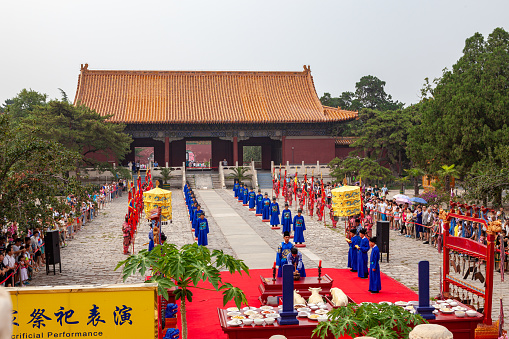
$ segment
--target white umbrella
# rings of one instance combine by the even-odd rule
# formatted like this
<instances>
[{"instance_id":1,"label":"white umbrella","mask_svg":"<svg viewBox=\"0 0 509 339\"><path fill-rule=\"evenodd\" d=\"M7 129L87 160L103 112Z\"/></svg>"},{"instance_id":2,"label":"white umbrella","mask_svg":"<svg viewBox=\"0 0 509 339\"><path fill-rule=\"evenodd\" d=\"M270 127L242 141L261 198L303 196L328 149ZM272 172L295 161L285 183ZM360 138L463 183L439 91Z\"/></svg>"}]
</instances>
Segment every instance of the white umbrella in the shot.
<instances>
[{"instance_id":1,"label":"white umbrella","mask_svg":"<svg viewBox=\"0 0 509 339\"><path fill-rule=\"evenodd\" d=\"M407 196L402 194L395 194L397 195L393 196L393 199L399 200L403 199L410 200L410 197Z\"/></svg>"}]
</instances>

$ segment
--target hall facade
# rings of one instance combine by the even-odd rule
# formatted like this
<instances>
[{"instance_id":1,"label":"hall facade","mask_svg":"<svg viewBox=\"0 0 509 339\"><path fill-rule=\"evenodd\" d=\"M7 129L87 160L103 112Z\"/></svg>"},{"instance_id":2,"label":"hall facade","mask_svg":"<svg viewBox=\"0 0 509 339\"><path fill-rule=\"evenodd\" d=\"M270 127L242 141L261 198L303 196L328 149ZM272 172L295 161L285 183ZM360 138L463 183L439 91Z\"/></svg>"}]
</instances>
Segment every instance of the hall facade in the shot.
<instances>
[{"instance_id":1,"label":"hall facade","mask_svg":"<svg viewBox=\"0 0 509 339\"><path fill-rule=\"evenodd\" d=\"M337 155L337 139L333 135L338 125L358 118L358 113L322 105L316 93L309 65L300 72L199 71L145 71L89 70L87 63L81 67L74 105L81 104L97 111L101 115L111 115L110 121L126 124L126 130L134 139L131 150L124 160L124 164L134 160L136 147L154 147L154 160L161 165L180 166L186 161L186 143L193 141L209 142L211 146L211 168L225 159L230 164L242 164L244 146L260 146L262 157L260 167L269 170L272 162L277 163L327 163Z\"/></svg>"}]
</instances>

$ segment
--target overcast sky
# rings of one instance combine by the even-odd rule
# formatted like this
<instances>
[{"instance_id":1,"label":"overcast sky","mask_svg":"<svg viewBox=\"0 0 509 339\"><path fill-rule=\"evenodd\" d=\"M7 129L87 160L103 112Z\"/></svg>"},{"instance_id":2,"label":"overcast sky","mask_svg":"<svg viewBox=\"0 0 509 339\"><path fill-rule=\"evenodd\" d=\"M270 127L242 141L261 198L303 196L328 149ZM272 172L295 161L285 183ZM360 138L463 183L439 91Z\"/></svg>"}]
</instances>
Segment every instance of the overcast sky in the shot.
<instances>
[{"instance_id":1,"label":"overcast sky","mask_svg":"<svg viewBox=\"0 0 509 339\"><path fill-rule=\"evenodd\" d=\"M14 96L24 87L48 94L50 98L60 98L59 87L74 98L81 63L89 63L89 69L148 70L278 70L301 71L304 64L310 65L318 95L328 92L335 96L344 91L353 91L356 83L363 75L374 75L386 82L386 92L406 104L418 102L420 89L426 77L440 77L442 69L455 63L461 55L465 40L477 31L487 37L497 26L509 30L509 0L336 0L332 1L232 0L131 1L89 0L85 1L63 0L36 0L12 1L2 0L0 6L0 59L0 103Z\"/></svg>"}]
</instances>

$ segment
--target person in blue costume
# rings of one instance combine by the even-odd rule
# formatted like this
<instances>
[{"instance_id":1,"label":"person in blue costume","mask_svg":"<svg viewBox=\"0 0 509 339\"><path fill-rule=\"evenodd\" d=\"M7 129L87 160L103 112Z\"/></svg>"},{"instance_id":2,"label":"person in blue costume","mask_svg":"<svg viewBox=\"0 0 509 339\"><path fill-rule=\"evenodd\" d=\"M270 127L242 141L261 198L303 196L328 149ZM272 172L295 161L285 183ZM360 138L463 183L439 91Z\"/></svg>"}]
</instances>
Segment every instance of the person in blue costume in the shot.
<instances>
[{"instance_id":1,"label":"person in blue costume","mask_svg":"<svg viewBox=\"0 0 509 339\"><path fill-rule=\"evenodd\" d=\"M256 200L256 193L255 193L253 188L252 187L248 195L249 199L249 209L253 209L255 208Z\"/></svg>"},{"instance_id":2,"label":"person in blue costume","mask_svg":"<svg viewBox=\"0 0 509 339\"><path fill-rule=\"evenodd\" d=\"M288 264L291 264L294 268L294 274L295 276L295 272L299 272L300 277L306 277L306 274L304 265L302 259L302 255L298 250L296 247L293 247L290 254L288 254L287 259Z\"/></svg>"},{"instance_id":3,"label":"person in blue costume","mask_svg":"<svg viewBox=\"0 0 509 339\"><path fill-rule=\"evenodd\" d=\"M192 222L194 218L198 204L197 201L194 201L191 209L190 210L190 214L189 212L190 217L190 221Z\"/></svg>"},{"instance_id":4,"label":"person in blue costume","mask_svg":"<svg viewBox=\"0 0 509 339\"><path fill-rule=\"evenodd\" d=\"M381 289L380 265L379 267L380 254L379 249L376 244L376 237L369 238L369 245L372 249L370 258L369 281L369 291L372 293L378 293Z\"/></svg>"},{"instance_id":5,"label":"person in blue costume","mask_svg":"<svg viewBox=\"0 0 509 339\"><path fill-rule=\"evenodd\" d=\"M149 245L148 250L151 251L154 247L154 238L153 229L153 225L154 224L150 223L150 230L148 235L149 239Z\"/></svg>"},{"instance_id":6,"label":"person in blue costume","mask_svg":"<svg viewBox=\"0 0 509 339\"><path fill-rule=\"evenodd\" d=\"M455 233L456 223L457 225L456 218L452 218L450 222L449 234L452 236L454 236Z\"/></svg>"},{"instance_id":7,"label":"person in blue costume","mask_svg":"<svg viewBox=\"0 0 509 339\"><path fill-rule=\"evenodd\" d=\"M200 205L198 205L196 211L193 221L192 225L192 229L194 229L195 234L195 238L199 237L198 236L198 223L200 216L203 212Z\"/></svg>"},{"instance_id":8,"label":"person in blue costume","mask_svg":"<svg viewBox=\"0 0 509 339\"><path fill-rule=\"evenodd\" d=\"M238 197L238 194L239 184L237 179L235 179L235 182L233 188L234 193L234 197Z\"/></svg>"},{"instance_id":9,"label":"person in blue costume","mask_svg":"<svg viewBox=\"0 0 509 339\"><path fill-rule=\"evenodd\" d=\"M246 184L245 183L243 190L243 204L246 205L248 204L249 196L249 191Z\"/></svg>"},{"instance_id":10,"label":"person in blue costume","mask_svg":"<svg viewBox=\"0 0 509 339\"><path fill-rule=\"evenodd\" d=\"M357 230L354 228L350 229L351 237L351 238L346 240L349 244L348 259L347 268L351 268L350 272L357 272L357 250L355 246L359 245L360 239L360 238L357 234L356 236Z\"/></svg>"},{"instance_id":11,"label":"person in blue costume","mask_svg":"<svg viewBox=\"0 0 509 339\"><path fill-rule=\"evenodd\" d=\"M290 234L289 232L285 232L283 236L284 236L284 241L279 245L278 250L276 256L276 264L278 267L278 271L277 275L278 277L282 277L282 266L286 264L287 262L287 256L291 253L291 249L292 249L294 245L289 241L290 239Z\"/></svg>"},{"instance_id":12,"label":"person in blue costume","mask_svg":"<svg viewBox=\"0 0 509 339\"><path fill-rule=\"evenodd\" d=\"M270 216L270 207L271 203L267 193L265 193L265 197L262 201L263 210L262 208L262 219L265 220L269 220Z\"/></svg>"},{"instance_id":13,"label":"person in blue costume","mask_svg":"<svg viewBox=\"0 0 509 339\"><path fill-rule=\"evenodd\" d=\"M277 202L275 197L273 197L273 201L270 206L270 215L271 213L270 221L270 225L273 227L278 226L280 222L279 218L280 212L279 206Z\"/></svg>"},{"instance_id":14,"label":"person in blue costume","mask_svg":"<svg viewBox=\"0 0 509 339\"><path fill-rule=\"evenodd\" d=\"M242 202L244 198L243 197L243 192L244 192L243 188L243 184L241 184L243 183L239 184L238 195L238 201L241 202Z\"/></svg>"},{"instance_id":15,"label":"person in blue costume","mask_svg":"<svg viewBox=\"0 0 509 339\"><path fill-rule=\"evenodd\" d=\"M258 193L256 196L256 210L255 214L257 215L261 215L262 214L263 206L262 204L263 196L260 189L258 189Z\"/></svg>"},{"instance_id":16,"label":"person in blue costume","mask_svg":"<svg viewBox=\"0 0 509 339\"><path fill-rule=\"evenodd\" d=\"M298 244L301 244L305 242L304 238L303 231L306 230L304 218L302 215L302 208L301 210L299 207L297 216L295 216L292 223L293 223L294 237L294 242Z\"/></svg>"},{"instance_id":17,"label":"person in blue costume","mask_svg":"<svg viewBox=\"0 0 509 339\"><path fill-rule=\"evenodd\" d=\"M289 207L288 203L285 203L285 207L283 211L282 210L281 223L283 227L282 228L282 233L291 232L292 217L291 212L288 207Z\"/></svg>"},{"instance_id":18,"label":"person in blue costume","mask_svg":"<svg viewBox=\"0 0 509 339\"><path fill-rule=\"evenodd\" d=\"M198 245L203 246L207 246L208 244L208 238L209 228L207 219L205 219L205 214L202 212L199 219L198 220Z\"/></svg>"},{"instance_id":19,"label":"person in blue costume","mask_svg":"<svg viewBox=\"0 0 509 339\"><path fill-rule=\"evenodd\" d=\"M196 211L196 221L193 225L194 231L194 237L197 238L200 230L200 217L203 213L204 212L200 209L201 210Z\"/></svg>"},{"instance_id":20,"label":"person in blue costume","mask_svg":"<svg viewBox=\"0 0 509 339\"><path fill-rule=\"evenodd\" d=\"M364 228L360 230L359 235L361 239L359 245L356 246L357 250L357 269L358 277L362 279L368 279L368 265L367 267L368 258L367 253L370 249L369 245L369 241L366 235L367 231Z\"/></svg>"}]
</instances>

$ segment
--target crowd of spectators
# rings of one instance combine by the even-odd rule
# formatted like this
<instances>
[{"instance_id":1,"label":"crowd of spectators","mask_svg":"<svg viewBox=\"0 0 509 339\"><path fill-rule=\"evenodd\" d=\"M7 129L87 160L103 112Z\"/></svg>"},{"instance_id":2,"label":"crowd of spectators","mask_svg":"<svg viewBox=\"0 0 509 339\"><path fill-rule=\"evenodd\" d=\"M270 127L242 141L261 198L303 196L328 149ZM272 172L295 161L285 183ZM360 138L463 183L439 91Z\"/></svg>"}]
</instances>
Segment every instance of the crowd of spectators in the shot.
<instances>
[{"instance_id":1,"label":"crowd of spectators","mask_svg":"<svg viewBox=\"0 0 509 339\"><path fill-rule=\"evenodd\" d=\"M79 199L71 194L66 197L67 211L53 211L53 219L50 223L44 224L39 219L36 228L25 230L15 222L9 223L0 230L0 286L11 287L29 285L35 272L43 268L46 262L44 242L44 235L46 231L59 230L60 247L65 248L78 232L98 215L98 211L116 198L121 197L125 184L120 180L102 186L92 193L86 193L84 198Z\"/></svg>"}]
</instances>

